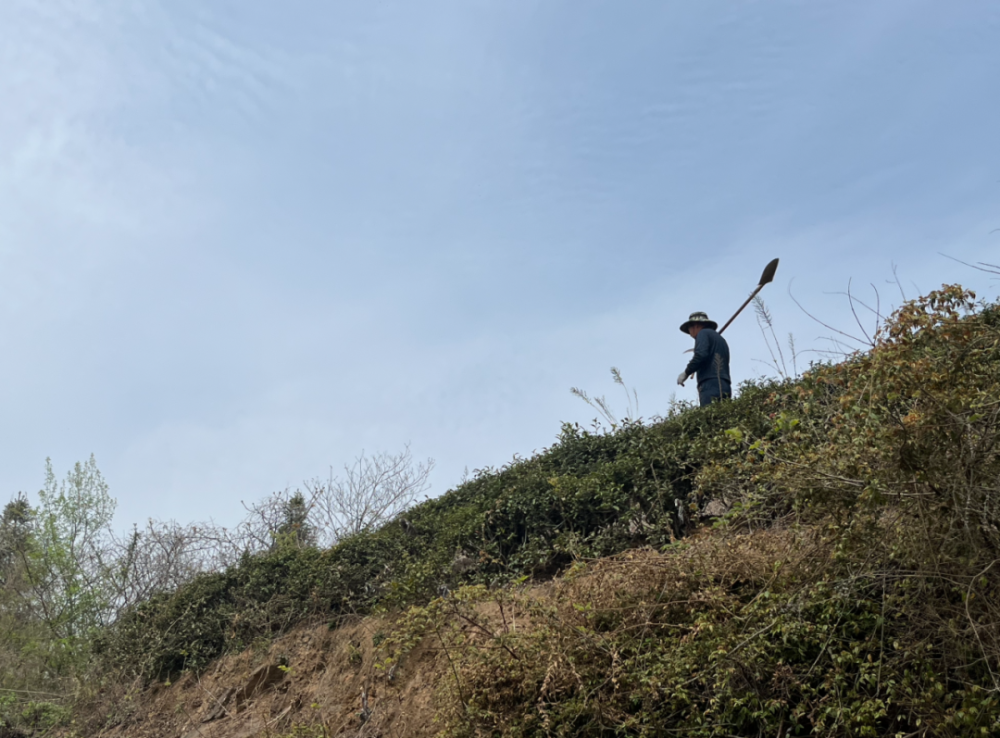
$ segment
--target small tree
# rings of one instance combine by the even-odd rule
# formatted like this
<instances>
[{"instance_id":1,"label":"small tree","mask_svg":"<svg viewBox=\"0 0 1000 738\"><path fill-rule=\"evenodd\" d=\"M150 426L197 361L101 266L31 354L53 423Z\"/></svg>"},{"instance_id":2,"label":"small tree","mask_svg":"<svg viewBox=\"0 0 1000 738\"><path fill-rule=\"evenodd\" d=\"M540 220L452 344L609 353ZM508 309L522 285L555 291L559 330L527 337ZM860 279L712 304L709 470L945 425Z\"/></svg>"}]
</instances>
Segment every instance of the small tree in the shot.
<instances>
[{"instance_id":1,"label":"small tree","mask_svg":"<svg viewBox=\"0 0 1000 738\"><path fill-rule=\"evenodd\" d=\"M435 463L431 458L423 463L415 463L408 445L398 454L382 453L367 457L364 452L350 465L344 465L345 477L335 477L332 472L327 480L315 479L304 484L310 495L311 516L323 544L330 545L338 540L374 528L396 516L411 506L430 487L428 479Z\"/></svg>"},{"instance_id":2,"label":"small tree","mask_svg":"<svg viewBox=\"0 0 1000 738\"><path fill-rule=\"evenodd\" d=\"M15 587L19 581L23 580L25 559L30 546L33 533L32 527L34 512L26 497L21 493L6 505L0 518L0 587Z\"/></svg>"},{"instance_id":3,"label":"small tree","mask_svg":"<svg viewBox=\"0 0 1000 738\"><path fill-rule=\"evenodd\" d=\"M288 488L273 493L261 501L249 505L242 503L248 514L232 531L215 528L216 559L222 568L236 563L241 556L269 551L283 545L308 546L316 545L316 536L310 521L311 506L300 491Z\"/></svg>"},{"instance_id":4,"label":"small tree","mask_svg":"<svg viewBox=\"0 0 1000 738\"><path fill-rule=\"evenodd\" d=\"M62 482L57 482L50 459L46 459L46 482L39 494L36 529L36 545L30 555L29 574L34 595L46 623L57 637L69 643L87 634L90 630L107 622L113 595L107 575L113 552L113 538L110 526L116 505L92 455L86 463L77 462Z\"/></svg>"},{"instance_id":5,"label":"small tree","mask_svg":"<svg viewBox=\"0 0 1000 738\"><path fill-rule=\"evenodd\" d=\"M4 646L21 636L34 619L34 609L28 595L30 591L29 558L35 546L33 525L35 517L34 511L24 495L20 494L5 506L0 521L0 629Z\"/></svg>"},{"instance_id":6,"label":"small tree","mask_svg":"<svg viewBox=\"0 0 1000 738\"><path fill-rule=\"evenodd\" d=\"M274 546L293 546L299 548L315 546L317 538L314 528L308 521L310 510L302 493L297 491L283 502L281 513L283 518L274 535Z\"/></svg>"},{"instance_id":7,"label":"small tree","mask_svg":"<svg viewBox=\"0 0 1000 738\"><path fill-rule=\"evenodd\" d=\"M149 520L144 528L135 527L125 537L115 540L114 566L110 573L114 594L114 605L116 613L124 608L150 598L159 593L172 591L204 571L224 567L216 565L217 553L223 533L211 525L182 525L175 522L158 522Z\"/></svg>"},{"instance_id":8,"label":"small tree","mask_svg":"<svg viewBox=\"0 0 1000 738\"><path fill-rule=\"evenodd\" d=\"M115 556L110 526L115 504L92 456L85 464L77 463L62 482L56 480L50 460L46 460L46 478L35 509L23 494L10 501L0 516L0 691L18 704L35 692L61 693L71 680L79 678L86 664L92 632L112 618L112 588L108 564Z\"/></svg>"},{"instance_id":9,"label":"small tree","mask_svg":"<svg viewBox=\"0 0 1000 738\"><path fill-rule=\"evenodd\" d=\"M23 701L20 697L28 689L49 685L50 681L45 678L48 671L47 655L50 651L51 636L38 617L30 583L29 566L31 554L35 547L34 532L35 513L26 497L21 493L4 507L0 520L0 725L4 724L12 710L16 712Z\"/></svg>"}]
</instances>

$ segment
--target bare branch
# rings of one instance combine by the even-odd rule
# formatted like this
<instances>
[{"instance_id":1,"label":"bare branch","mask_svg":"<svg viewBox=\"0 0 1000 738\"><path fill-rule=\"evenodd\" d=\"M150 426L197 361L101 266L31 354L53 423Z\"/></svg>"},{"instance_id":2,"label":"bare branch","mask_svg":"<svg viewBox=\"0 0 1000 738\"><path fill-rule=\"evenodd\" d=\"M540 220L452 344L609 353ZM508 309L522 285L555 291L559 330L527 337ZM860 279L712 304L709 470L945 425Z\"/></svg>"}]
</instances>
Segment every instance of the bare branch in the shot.
<instances>
[{"instance_id":1,"label":"bare branch","mask_svg":"<svg viewBox=\"0 0 1000 738\"><path fill-rule=\"evenodd\" d=\"M790 283L788 293L791 298L799 308L805 314L815 322L832 331L862 345L869 345L868 342L851 335L832 326L817 318L808 311L804 307L792 293Z\"/></svg>"},{"instance_id":2,"label":"bare branch","mask_svg":"<svg viewBox=\"0 0 1000 738\"><path fill-rule=\"evenodd\" d=\"M1000 266L983 262L977 262L977 264L972 264L938 251L939 255L940 255L977 270L993 274L1000 274Z\"/></svg>"},{"instance_id":3,"label":"bare branch","mask_svg":"<svg viewBox=\"0 0 1000 738\"><path fill-rule=\"evenodd\" d=\"M320 542L328 546L341 539L373 528L392 519L410 507L429 487L428 478L434 465L433 459L415 465L408 445L403 451L397 454L382 453L372 456L360 455L352 465L345 465L343 478L335 477L332 473L326 481L315 479L304 484L310 495L311 518Z\"/></svg>"},{"instance_id":4,"label":"bare branch","mask_svg":"<svg viewBox=\"0 0 1000 738\"><path fill-rule=\"evenodd\" d=\"M873 346L874 342L865 329L858 315L854 305L855 299L851 294L850 288L851 286L851 279L849 279L847 291L849 303L853 317L862 333L865 336L866 342L869 346Z\"/></svg>"}]
</instances>

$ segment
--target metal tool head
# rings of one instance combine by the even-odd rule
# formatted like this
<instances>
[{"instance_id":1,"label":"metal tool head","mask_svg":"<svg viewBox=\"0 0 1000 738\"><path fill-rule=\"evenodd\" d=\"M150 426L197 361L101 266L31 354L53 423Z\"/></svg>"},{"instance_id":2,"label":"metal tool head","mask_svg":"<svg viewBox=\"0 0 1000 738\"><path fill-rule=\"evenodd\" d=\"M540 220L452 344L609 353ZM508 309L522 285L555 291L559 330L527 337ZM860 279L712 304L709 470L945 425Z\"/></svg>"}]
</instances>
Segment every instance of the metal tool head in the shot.
<instances>
[{"instance_id":1,"label":"metal tool head","mask_svg":"<svg viewBox=\"0 0 1000 738\"><path fill-rule=\"evenodd\" d=\"M779 259L775 258L766 266L760 279L759 286L763 286L773 281L779 261Z\"/></svg>"}]
</instances>

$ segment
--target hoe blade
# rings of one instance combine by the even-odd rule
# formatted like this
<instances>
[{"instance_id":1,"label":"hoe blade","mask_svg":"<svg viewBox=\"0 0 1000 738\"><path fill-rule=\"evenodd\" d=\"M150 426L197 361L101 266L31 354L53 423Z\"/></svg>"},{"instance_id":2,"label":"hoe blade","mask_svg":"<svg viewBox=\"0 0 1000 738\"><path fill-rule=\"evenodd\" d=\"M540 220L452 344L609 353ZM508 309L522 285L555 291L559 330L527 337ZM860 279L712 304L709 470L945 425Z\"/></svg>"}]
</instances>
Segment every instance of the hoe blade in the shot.
<instances>
[{"instance_id":1,"label":"hoe blade","mask_svg":"<svg viewBox=\"0 0 1000 738\"><path fill-rule=\"evenodd\" d=\"M775 258L766 266L760 279L759 286L763 286L773 281L779 261L779 259Z\"/></svg>"}]
</instances>

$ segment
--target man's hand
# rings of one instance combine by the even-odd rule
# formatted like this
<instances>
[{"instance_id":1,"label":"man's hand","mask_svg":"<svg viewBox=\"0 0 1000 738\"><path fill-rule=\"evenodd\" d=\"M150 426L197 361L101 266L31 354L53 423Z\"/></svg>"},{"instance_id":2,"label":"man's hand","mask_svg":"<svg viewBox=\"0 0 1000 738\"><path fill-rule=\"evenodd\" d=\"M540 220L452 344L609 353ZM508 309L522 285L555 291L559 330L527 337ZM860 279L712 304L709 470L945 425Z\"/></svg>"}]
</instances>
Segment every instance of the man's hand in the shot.
<instances>
[{"instance_id":1,"label":"man's hand","mask_svg":"<svg viewBox=\"0 0 1000 738\"><path fill-rule=\"evenodd\" d=\"M679 386L684 386L684 384L688 377L686 371L680 374L677 381Z\"/></svg>"}]
</instances>

